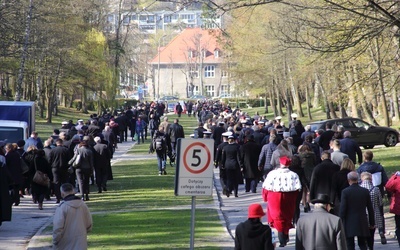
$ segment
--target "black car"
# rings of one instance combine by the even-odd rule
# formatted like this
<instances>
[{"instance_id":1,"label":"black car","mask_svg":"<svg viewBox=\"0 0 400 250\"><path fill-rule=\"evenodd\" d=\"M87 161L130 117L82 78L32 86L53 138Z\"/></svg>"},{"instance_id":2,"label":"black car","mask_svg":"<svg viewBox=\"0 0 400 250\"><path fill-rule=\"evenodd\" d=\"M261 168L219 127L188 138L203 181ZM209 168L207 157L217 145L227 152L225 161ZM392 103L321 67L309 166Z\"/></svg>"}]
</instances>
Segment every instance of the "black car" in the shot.
<instances>
[{"instance_id":1,"label":"black car","mask_svg":"<svg viewBox=\"0 0 400 250\"><path fill-rule=\"evenodd\" d=\"M375 126L368 123L360 119L348 117L348 118L335 119L325 120L320 121L311 123L311 130L315 131L319 129L325 129L326 123L337 124L335 125L344 127L345 131L350 131L353 139L361 146L365 148L372 148L376 145L385 145L386 147L390 147L394 146L398 143L399 139L399 133L394 129L387 127Z\"/></svg>"}]
</instances>

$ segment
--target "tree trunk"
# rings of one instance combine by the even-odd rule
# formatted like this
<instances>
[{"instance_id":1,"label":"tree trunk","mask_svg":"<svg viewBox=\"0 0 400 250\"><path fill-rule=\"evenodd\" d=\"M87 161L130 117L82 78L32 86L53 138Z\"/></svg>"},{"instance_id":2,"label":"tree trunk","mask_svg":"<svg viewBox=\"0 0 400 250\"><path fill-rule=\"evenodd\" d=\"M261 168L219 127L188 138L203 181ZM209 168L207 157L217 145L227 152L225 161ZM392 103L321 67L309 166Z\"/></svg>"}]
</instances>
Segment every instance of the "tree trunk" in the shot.
<instances>
[{"instance_id":1,"label":"tree trunk","mask_svg":"<svg viewBox=\"0 0 400 250\"><path fill-rule=\"evenodd\" d=\"M87 93L85 85L83 85L81 89L82 93L81 94L82 98L81 96L82 106L82 113L86 114L88 113L87 106L86 101L87 103Z\"/></svg>"},{"instance_id":2,"label":"tree trunk","mask_svg":"<svg viewBox=\"0 0 400 250\"><path fill-rule=\"evenodd\" d=\"M393 107L394 113L393 111L394 115L393 120L398 121L399 121L399 103L398 98L397 87L395 87L397 86L393 87L392 92Z\"/></svg>"},{"instance_id":3,"label":"tree trunk","mask_svg":"<svg viewBox=\"0 0 400 250\"><path fill-rule=\"evenodd\" d=\"M311 109L310 110L311 104L310 98L308 85L307 84L305 88L306 94L305 92L306 96L306 101L307 107L306 107L308 119L311 120L312 120Z\"/></svg>"},{"instance_id":4,"label":"tree trunk","mask_svg":"<svg viewBox=\"0 0 400 250\"><path fill-rule=\"evenodd\" d=\"M370 109L368 107L364 93L361 88L360 83L358 80L358 73L356 67L357 66L352 66L353 70L355 84L357 93L359 96L358 100L360 100L361 107L364 114L368 122L374 125L378 125L375 119L374 119Z\"/></svg>"},{"instance_id":5,"label":"tree trunk","mask_svg":"<svg viewBox=\"0 0 400 250\"><path fill-rule=\"evenodd\" d=\"M320 81L318 75L317 76L317 80L315 81L320 83L318 84L324 101L325 111L326 115L326 119L331 119L330 109L329 107L329 103L324 89Z\"/></svg>"},{"instance_id":6,"label":"tree trunk","mask_svg":"<svg viewBox=\"0 0 400 250\"><path fill-rule=\"evenodd\" d=\"M22 86L24 78L25 62L27 58L28 54L29 38L30 36L32 15L33 9L33 0L30 0L29 9L27 18L26 23L24 38L24 42L21 54L21 58L19 71L18 74L18 78L16 86L15 100L17 101L21 101L22 91Z\"/></svg>"},{"instance_id":7,"label":"tree trunk","mask_svg":"<svg viewBox=\"0 0 400 250\"><path fill-rule=\"evenodd\" d=\"M265 91L264 106L265 110L265 114L267 114L269 110L268 109L268 104L267 91Z\"/></svg>"},{"instance_id":8,"label":"tree trunk","mask_svg":"<svg viewBox=\"0 0 400 250\"><path fill-rule=\"evenodd\" d=\"M269 97L271 105L271 107L275 118L277 115L277 111L276 104L275 99L276 101L274 92L271 88L269 91L269 96L271 97Z\"/></svg>"},{"instance_id":9,"label":"tree trunk","mask_svg":"<svg viewBox=\"0 0 400 250\"><path fill-rule=\"evenodd\" d=\"M313 108L318 108L319 106L319 101L320 85L320 81L319 77L317 73L315 73L315 77L314 90L313 106Z\"/></svg>"}]
</instances>

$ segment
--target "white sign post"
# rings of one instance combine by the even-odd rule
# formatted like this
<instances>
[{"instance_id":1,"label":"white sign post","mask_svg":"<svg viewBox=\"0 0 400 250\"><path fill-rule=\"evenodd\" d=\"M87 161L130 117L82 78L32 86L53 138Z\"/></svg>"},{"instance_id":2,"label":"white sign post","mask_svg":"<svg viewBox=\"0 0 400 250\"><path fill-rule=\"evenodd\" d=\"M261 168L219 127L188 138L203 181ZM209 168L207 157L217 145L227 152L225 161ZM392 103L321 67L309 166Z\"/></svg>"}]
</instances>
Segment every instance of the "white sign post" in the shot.
<instances>
[{"instance_id":1,"label":"white sign post","mask_svg":"<svg viewBox=\"0 0 400 250\"><path fill-rule=\"evenodd\" d=\"M214 140L210 139L179 139L177 150L177 160L175 182L175 195L180 196L192 196L192 205L191 228L190 249L194 249L194 236L195 214L195 202L196 196L211 196L213 187L214 145Z\"/></svg>"}]
</instances>

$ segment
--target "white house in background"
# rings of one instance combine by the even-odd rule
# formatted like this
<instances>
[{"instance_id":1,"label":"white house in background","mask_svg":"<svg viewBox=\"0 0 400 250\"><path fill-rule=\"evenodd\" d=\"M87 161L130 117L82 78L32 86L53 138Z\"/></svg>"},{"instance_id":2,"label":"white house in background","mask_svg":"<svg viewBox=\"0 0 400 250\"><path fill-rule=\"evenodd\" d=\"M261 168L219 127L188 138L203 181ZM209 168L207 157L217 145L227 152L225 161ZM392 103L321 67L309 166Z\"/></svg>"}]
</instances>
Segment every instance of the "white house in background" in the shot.
<instances>
[{"instance_id":1,"label":"white house in background","mask_svg":"<svg viewBox=\"0 0 400 250\"><path fill-rule=\"evenodd\" d=\"M175 95L181 98L186 98L195 95L202 95L210 97L214 97L223 94L227 94L231 92L228 75L227 66L223 59L224 54L222 50L223 47L221 43L223 40L220 29L187 28L174 38L170 42L167 46L160 48L158 55L149 62L150 74L150 78L154 82L148 82L149 93L152 95L154 87L156 97L161 97L165 95Z\"/></svg>"}]
</instances>

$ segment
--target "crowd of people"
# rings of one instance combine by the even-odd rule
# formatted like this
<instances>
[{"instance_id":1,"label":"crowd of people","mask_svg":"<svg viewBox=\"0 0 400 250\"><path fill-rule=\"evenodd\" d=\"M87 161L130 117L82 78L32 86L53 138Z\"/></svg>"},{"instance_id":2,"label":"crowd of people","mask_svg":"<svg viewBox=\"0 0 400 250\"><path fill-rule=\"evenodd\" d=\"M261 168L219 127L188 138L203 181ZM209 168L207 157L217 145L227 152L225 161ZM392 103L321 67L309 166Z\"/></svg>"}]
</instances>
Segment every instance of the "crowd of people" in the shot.
<instances>
[{"instance_id":1,"label":"crowd of people","mask_svg":"<svg viewBox=\"0 0 400 250\"><path fill-rule=\"evenodd\" d=\"M297 249L313 249L317 246L325 246L329 249L355 249L354 239L356 235L360 249L372 249L375 230L381 238L381 244L387 244L383 211L383 196L394 197L400 190L387 187L388 178L383 166L373 160L373 153L369 150L362 152L356 141L351 138L351 132L335 124L327 123L325 130L311 131L309 124L305 128L295 113L291 113L291 120L286 127L280 116L272 120L268 120L256 113L252 115L219 103L205 101L196 103L192 111L198 122L198 126L190 136L194 138L213 138L215 143L214 164L220 171L220 180L224 195L239 197L238 185L245 184L245 192L257 193L257 183L262 182L262 196L267 205L268 224L279 232L277 236L280 248L286 246L289 239L288 235L289 229L300 223L296 244L304 246ZM325 230L334 233L337 237L310 239L305 230L310 230L313 223L316 228L316 217L311 213L300 220L300 210L302 206L306 214L312 210L310 203L314 203L314 209L320 212L324 211L330 215L326 217ZM171 130L167 121L167 126L160 126L156 134L160 132L165 139L159 168L162 173L169 152L174 151L175 145L170 138ZM398 211L398 196L396 202L393 198L391 211ZM400 233L400 217L396 215L397 230L396 234ZM154 139L150 145L151 151L157 147ZM251 249L245 247L236 239L236 244L241 245L238 249ZM259 223L254 218L249 217L253 223ZM269 238L264 235L260 233L260 237Z\"/></svg>"}]
</instances>

